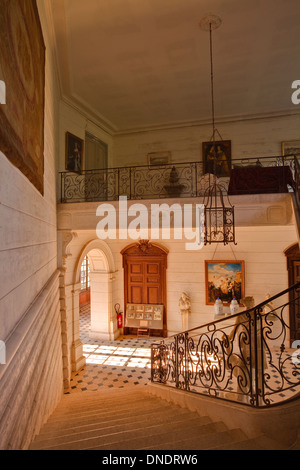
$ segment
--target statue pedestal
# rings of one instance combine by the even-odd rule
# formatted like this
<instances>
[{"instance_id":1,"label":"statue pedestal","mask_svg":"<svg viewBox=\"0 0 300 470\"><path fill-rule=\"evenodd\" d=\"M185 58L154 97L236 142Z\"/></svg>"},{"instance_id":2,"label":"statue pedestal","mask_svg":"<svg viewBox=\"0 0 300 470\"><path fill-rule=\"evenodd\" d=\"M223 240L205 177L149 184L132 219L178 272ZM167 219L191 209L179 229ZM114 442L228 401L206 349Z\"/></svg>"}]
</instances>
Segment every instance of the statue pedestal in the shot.
<instances>
[{"instance_id":1,"label":"statue pedestal","mask_svg":"<svg viewBox=\"0 0 300 470\"><path fill-rule=\"evenodd\" d=\"M189 318L187 317L189 317L188 312L184 312L186 313L181 313L182 327L182 331L187 331L189 329L188 326L189 322Z\"/></svg>"}]
</instances>

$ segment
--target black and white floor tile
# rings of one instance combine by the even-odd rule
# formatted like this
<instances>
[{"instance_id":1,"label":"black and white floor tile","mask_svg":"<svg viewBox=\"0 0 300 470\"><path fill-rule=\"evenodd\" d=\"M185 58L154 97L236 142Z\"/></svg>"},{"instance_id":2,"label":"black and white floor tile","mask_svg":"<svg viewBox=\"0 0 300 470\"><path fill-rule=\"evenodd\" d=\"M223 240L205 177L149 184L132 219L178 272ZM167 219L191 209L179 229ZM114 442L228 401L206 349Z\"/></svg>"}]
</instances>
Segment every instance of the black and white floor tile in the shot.
<instances>
[{"instance_id":1,"label":"black and white floor tile","mask_svg":"<svg viewBox=\"0 0 300 470\"><path fill-rule=\"evenodd\" d=\"M83 344L83 352L86 359L86 366L72 375L70 387L65 393L72 393L86 391L92 391L144 387L150 382L151 362L151 343L160 342L162 338L127 336L122 336L114 341L94 340L89 337L90 323L90 310L88 306L80 310L80 338ZM272 361L267 357L268 366L265 371L265 395L273 403L292 397L299 393L300 377L299 366L295 367L290 360L291 354L289 350L284 354L274 351ZM284 364L280 371L277 364Z\"/></svg>"},{"instance_id":2,"label":"black and white floor tile","mask_svg":"<svg viewBox=\"0 0 300 470\"><path fill-rule=\"evenodd\" d=\"M72 393L86 391L96 391L114 389L133 388L146 386L150 380L151 352L151 344L157 339L150 337L122 336L113 341L97 340L89 338L90 320L90 309L87 307L81 309L80 316L80 338L83 344L83 353L86 358L86 366L77 372L73 373L70 383L70 387L65 393Z\"/></svg>"}]
</instances>

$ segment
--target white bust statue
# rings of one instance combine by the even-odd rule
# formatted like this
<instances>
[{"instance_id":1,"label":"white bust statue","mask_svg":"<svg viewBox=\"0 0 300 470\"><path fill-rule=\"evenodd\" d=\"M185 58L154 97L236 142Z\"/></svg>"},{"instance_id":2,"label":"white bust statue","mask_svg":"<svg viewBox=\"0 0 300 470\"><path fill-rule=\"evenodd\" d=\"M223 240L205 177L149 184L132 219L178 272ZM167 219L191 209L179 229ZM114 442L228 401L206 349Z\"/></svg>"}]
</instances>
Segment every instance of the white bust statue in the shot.
<instances>
[{"instance_id":1,"label":"white bust statue","mask_svg":"<svg viewBox=\"0 0 300 470\"><path fill-rule=\"evenodd\" d=\"M184 292L183 292L179 300L178 306L179 306L181 314L190 314L191 312L191 300L189 296Z\"/></svg>"}]
</instances>

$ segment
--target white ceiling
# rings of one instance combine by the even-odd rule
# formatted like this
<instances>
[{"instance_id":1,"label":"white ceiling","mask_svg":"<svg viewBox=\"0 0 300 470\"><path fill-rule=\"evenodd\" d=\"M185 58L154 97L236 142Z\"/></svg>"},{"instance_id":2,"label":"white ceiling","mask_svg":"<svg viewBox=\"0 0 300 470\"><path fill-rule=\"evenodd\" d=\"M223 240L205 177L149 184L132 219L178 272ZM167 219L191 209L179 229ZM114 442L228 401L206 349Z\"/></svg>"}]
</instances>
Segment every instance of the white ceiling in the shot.
<instances>
[{"instance_id":1,"label":"white ceiling","mask_svg":"<svg viewBox=\"0 0 300 470\"><path fill-rule=\"evenodd\" d=\"M199 21L209 13L221 16L222 26L213 32L215 111L217 120L295 113L300 111L291 101L291 83L300 78L300 0L51 0L56 38L56 50L63 98L81 108L112 132L120 132L164 126L207 122L211 119L209 33L199 28Z\"/></svg>"}]
</instances>

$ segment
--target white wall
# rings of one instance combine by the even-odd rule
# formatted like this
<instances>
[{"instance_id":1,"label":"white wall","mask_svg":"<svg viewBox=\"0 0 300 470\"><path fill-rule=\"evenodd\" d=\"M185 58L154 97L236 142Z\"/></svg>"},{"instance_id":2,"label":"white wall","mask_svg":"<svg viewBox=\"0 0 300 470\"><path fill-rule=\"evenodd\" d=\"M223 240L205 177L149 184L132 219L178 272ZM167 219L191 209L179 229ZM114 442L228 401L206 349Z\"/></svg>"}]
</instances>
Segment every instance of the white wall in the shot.
<instances>
[{"instance_id":1,"label":"white wall","mask_svg":"<svg viewBox=\"0 0 300 470\"><path fill-rule=\"evenodd\" d=\"M68 132L83 140L85 139L85 132L88 132L108 145L108 166L113 167L113 137L99 126L91 121L82 113L65 102L60 99L59 106L59 123L58 146L58 150L56 156L56 164L57 172L61 172L66 171L66 158L65 154L66 150L66 133ZM60 175L58 175L56 184L57 198L58 202L60 199ZM84 168L85 149L84 145L83 156L83 166Z\"/></svg>"},{"instance_id":2,"label":"white wall","mask_svg":"<svg viewBox=\"0 0 300 470\"><path fill-rule=\"evenodd\" d=\"M147 155L152 152L171 151L171 162L187 162L202 161L202 142L211 140L212 130L211 125L200 125L177 127L171 127L165 126L165 128L131 133L122 133L111 135L97 124L91 121L77 110L62 100L60 106L60 125L59 148L57 156L57 165L58 171L65 171L65 132L71 132L84 140L86 130L90 132L108 145L108 168L139 165L148 165ZM237 120L230 122L217 123L217 128L221 135L223 140L231 140L232 152L232 159L249 158L253 157L282 155L282 141L299 140L300 115L287 115L259 119ZM58 199L60 194L58 180Z\"/></svg>"},{"instance_id":3,"label":"white wall","mask_svg":"<svg viewBox=\"0 0 300 470\"><path fill-rule=\"evenodd\" d=\"M46 48L46 60L44 156L44 195L42 196L21 172L12 165L2 153L0 153L0 213L1 226L0 251L0 339L6 342L7 350L7 364L0 367L0 436L0 448L16 448L28 445L32 436L56 405L61 396L62 388L61 338L59 297L57 267L57 239L55 183L56 177L55 159L58 127L58 103L59 95L55 65L47 22L47 18L49 14L48 1L38 0L38 4ZM43 392L39 397L39 390ZM17 366L22 363L22 368Z\"/></svg>"},{"instance_id":4,"label":"white wall","mask_svg":"<svg viewBox=\"0 0 300 470\"><path fill-rule=\"evenodd\" d=\"M57 165L58 171L66 171L65 162L65 144L66 132L69 132L84 140L86 131L90 133L108 145L108 156L109 166L112 159L112 149L113 143L112 136L110 135L98 125L92 122L82 113L61 100L59 104L59 151L57 155Z\"/></svg>"},{"instance_id":5,"label":"white wall","mask_svg":"<svg viewBox=\"0 0 300 470\"><path fill-rule=\"evenodd\" d=\"M192 303L191 315L189 321L189 329L214 320L214 306L206 305L205 286L205 260L243 260L245 264L245 295L254 297L256 305L265 300L267 294L274 295L288 287L288 275L284 251L297 241L297 232L294 224L290 222L286 224L268 225L261 224L249 226L237 226L236 231L237 245L217 245L206 246L198 251L187 251L185 247L186 240L174 240L172 236L170 240L154 240L168 249L167 287L168 333L172 334L181 331L181 320L178 302L182 292L186 292L190 295ZM79 230L74 218L72 224L76 234L69 246L69 255L67 259L66 283L71 289L74 282L74 274L79 256L87 243L97 239L96 230ZM118 302L124 309L124 283L121 250L134 241L132 239L122 240L107 239L106 242L113 255L116 272L113 277L112 300L113 305ZM97 218L86 210L86 215L90 217L90 226L97 223Z\"/></svg>"},{"instance_id":6,"label":"white wall","mask_svg":"<svg viewBox=\"0 0 300 470\"><path fill-rule=\"evenodd\" d=\"M44 195L43 197L21 172L13 166L5 156L0 152L0 204L1 217L0 286L1 291L0 300L0 336L5 340L57 267L56 228L56 208L55 185L56 173L54 156L56 152L55 143L55 138L57 131L57 110L55 97L57 97L56 78L52 68L51 56L47 54L45 107L44 162ZM45 43L48 37L44 37Z\"/></svg>"},{"instance_id":7,"label":"white wall","mask_svg":"<svg viewBox=\"0 0 300 470\"><path fill-rule=\"evenodd\" d=\"M170 151L172 155L172 162L195 161L202 161L202 142L210 141L212 133L211 126L182 127L120 135L114 136L114 159L113 166L147 165L147 153L163 151ZM251 157L281 155L281 142L299 139L300 115L296 116L289 116L224 123L217 124L217 128L221 135L223 140L231 140L232 150L232 159Z\"/></svg>"}]
</instances>

